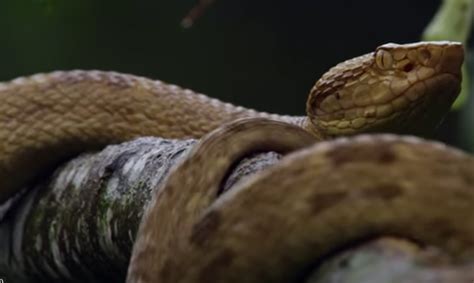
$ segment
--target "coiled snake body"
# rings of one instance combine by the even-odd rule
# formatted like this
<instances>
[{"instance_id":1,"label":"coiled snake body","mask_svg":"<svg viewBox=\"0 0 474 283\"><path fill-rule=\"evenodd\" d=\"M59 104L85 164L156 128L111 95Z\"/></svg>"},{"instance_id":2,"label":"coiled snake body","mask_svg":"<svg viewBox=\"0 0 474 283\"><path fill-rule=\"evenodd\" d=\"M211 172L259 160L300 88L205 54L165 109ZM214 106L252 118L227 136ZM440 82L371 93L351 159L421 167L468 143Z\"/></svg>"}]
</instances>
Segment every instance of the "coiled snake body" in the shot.
<instances>
[{"instance_id":1,"label":"coiled snake body","mask_svg":"<svg viewBox=\"0 0 474 283\"><path fill-rule=\"evenodd\" d=\"M182 163L169 178L167 190L161 190L155 204L142 224L129 271L129 282L150 282L158 279L154 275L161 273L160 282L195 282L188 278L184 279L164 275L175 263L168 260L171 252L183 252L182 243L190 235L193 224L215 194L215 188L225 175L227 169L235 159L246 153L261 149L285 152L311 144L316 140L367 132L428 133L433 130L447 111L459 92L461 77L460 68L463 61L463 48L458 42L422 42L402 45L392 44L382 45L374 52L341 63L322 76L311 90L307 103L307 117L280 116L238 107L171 85L134 76L100 71L77 71L40 74L0 84L0 171L0 202L4 201L40 176L49 172L56 164L81 152L141 136L152 135L168 138L199 138L224 124L240 118L268 118L279 122L256 120L229 126L210 134L190 155L190 161ZM189 163L196 167L196 158L210 158L214 165L197 179L183 178L183 168L191 169ZM174 191L186 185L196 188L191 197ZM161 236L154 224L159 214L160 219L171 218L160 224ZM176 216L176 209L183 209L183 216ZM223 139L228 147L219 147ZM155 236L159 247L152 243Z\"/></svg>"}]
</instances>

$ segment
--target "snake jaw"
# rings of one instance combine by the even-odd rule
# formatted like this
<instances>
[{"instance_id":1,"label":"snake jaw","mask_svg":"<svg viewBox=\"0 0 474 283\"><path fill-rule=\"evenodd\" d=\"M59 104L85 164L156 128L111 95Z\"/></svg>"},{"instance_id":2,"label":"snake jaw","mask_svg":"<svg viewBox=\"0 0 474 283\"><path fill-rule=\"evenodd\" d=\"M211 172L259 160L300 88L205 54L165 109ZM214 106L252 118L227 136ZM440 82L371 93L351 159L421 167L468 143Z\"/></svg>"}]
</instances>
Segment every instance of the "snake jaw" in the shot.
<instances>
[{"instance_id":1,"label":"snake jaw","mask_svg":"<svg viewBox=\"0 0 474 283\"><path fill-rule=\"evenodd\" d=\"M462 45L456 42L422 42L410 44L395 44L391 43L380 46L373 52L342 63L336 66L323 75L312 90L307 103L307 111L312 125L321 136L328 137L366 132L388 132L425 135L433 131L448 111L460 91L461 77L461 67L464 57L464 53Z\"/></svg>"}]
</instances>

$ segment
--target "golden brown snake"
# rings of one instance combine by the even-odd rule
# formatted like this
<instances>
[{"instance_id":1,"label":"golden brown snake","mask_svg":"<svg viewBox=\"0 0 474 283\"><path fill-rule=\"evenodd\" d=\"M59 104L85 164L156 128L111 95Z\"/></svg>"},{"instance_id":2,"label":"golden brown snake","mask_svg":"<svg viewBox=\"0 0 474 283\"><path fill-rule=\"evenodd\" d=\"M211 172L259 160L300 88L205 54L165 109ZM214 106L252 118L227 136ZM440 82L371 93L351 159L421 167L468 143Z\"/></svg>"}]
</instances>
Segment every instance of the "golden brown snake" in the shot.
<instances>
[{"instance_id":1,"label":"golden brown snake","mask_svg":"<svg viewBox=\"0 0 474 283\"><path fill-rule=\"evenodd\" d=\"M279 116L234 106L175 86L130 75L97 71L74 71L35 75L0 84L0 175L0 202L3 202L39 176L48 172L58 163L81 152L141 136L152 135L168 138L199 138L222 125L240 118L256 117L272 119L276 122L258 120L248 121L242 126L241 122L223 128L205 138L184 163L170 177L156 211L152 210L142 226L130 268L129 282L155 282L157 273L164 282L222 282L222 273L216 273L215 281L202 281L200 268L193 269L188 275L178 278L184 273L169 256L176 252L182 261L187 261L185 254L190 251L188 241L193 238L192 227L215 195L216 181L222 179L230 165L243 154L260 149L275 150L284 152L308 145L314 141L338 136L367 132L424 133L431 132L447 111L459 92L461 78L460 69L464 57L461 44L449 42L423 42L403 45L388 44L378 47L376 51L341 63L322 76L311 90L307 103L307 117ZM174 193L187 183L181 170L197 168L196 163L206 158L216 170L207 170L207 175L188 173L204 178L191 185L201 186L197 194ZM169 228L164 234L155 238L157 232L154 220L157 212L164 213L158 217L170 216L164 226ZM398 228L405 222L395 217L387 220L387 226ZM211 147L222 143L228 146L212 155ZM472 226L461 229L466 237L472 236ZM356 227L353 238L357 238L366 227ZM235 217L237 208L223 209ZM439 239L427 237L426 242L437 244ZM191 251L189 261L200 253ZM157 247L152 244L155 239L162 244ZM262 174L261 178L270 185L270 181ZM448 250L457 251L457 247L447 246ZM239 265L233 270L246 270ZM462 246L468 240L461 238ZM242 197L235 196L238 203ZM217 247L224 242L217 241ZM225 246L219 252L227 251Z\"/></svg>"},{"instance_id":2,"label":"golden brown snake","mask_svg":"<svg viewBox=\"0 0 474 283\"><path fill-rule=\"evenodd\" d=\"M307 103L307 117L291 117L258 112L229 104L174 86L140 77L109 72L93 71L56 72L19 78L0 84L0 202L4 201L40 175L48 173L58 163L84 151L97 149L111 143L117 143L141 136L160 136L166 138L198 138L225 123L244 117L266 117L300 126L319 139L342 135L378 131L402 133L422 133L431 131L439 122L459 92L461 78L460 69L464 55L462 45L454 42L424 42L404 45L388 44L378 47L376 51L341 63L322 76L311 90Z\"/></svg>"}]
</instances>

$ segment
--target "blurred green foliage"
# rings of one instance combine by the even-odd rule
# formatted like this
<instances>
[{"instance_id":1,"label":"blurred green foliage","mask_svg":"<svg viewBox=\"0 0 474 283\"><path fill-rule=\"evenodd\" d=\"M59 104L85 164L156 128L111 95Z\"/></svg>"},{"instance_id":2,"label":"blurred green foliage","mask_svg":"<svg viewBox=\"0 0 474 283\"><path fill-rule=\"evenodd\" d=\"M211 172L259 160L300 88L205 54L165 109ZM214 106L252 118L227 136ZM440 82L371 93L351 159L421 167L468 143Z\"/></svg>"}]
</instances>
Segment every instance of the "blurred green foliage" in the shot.
<instances>
[{"instance_id":1,"label":"blurred green foliage","mask_svg":"<svg viewBox=\"0 0 474 283\"><path fill-rule=\"evenodd\" d=\"M43 10L47 13L52 13L55 5L56 4L56 0L32 0L42 6Z\"/></svg>"}]
</instances>

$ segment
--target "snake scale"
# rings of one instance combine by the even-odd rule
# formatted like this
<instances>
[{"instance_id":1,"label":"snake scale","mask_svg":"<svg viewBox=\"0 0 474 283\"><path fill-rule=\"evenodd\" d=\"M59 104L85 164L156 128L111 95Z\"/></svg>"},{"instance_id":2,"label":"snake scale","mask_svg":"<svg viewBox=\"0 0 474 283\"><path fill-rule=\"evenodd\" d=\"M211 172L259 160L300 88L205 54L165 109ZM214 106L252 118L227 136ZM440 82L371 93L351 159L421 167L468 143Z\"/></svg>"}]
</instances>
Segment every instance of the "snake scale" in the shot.
<instances>
[{"instance_id":1,"label":"snake scale","mask_svg":"<svg viewBox=\"0 0 474 283\"><path fill-rule=\"evenodd\" d=\"M410 44L387 44L380 46L373 52L341 63L330 70L317 81L307 98L307 117L283 116L265 113L228 104L176 86L135 76L103 71L74 71L35 75L0 84L0 195L0 202L4 202L36 179L50 172L59 163L84 151L96 150L110 143L116 143L142 136L160 136L166 138L204 138L170 176L141 224L128 273L128 282L239 282L232 271L226 280L220 272L207 281L198 276L199 264L203 266L207 260L228 260L230 251L226 246L234 246L247 253L238 233L230 235L224 233L233 230L231 226L238 213L260 215L272 219L271 208L263 205L257 207L251 197L270 197L268 193L255 191L257 187L270 187L271 178L263 173L246 189L247 193L227 193L215 203L210 204L231 165L245 154L261 150L274 150L284 153L308 146L312 143L340 136L371 132L385 132L419 134L429 133L437 126L459 93L464 52L461 44L453 42L421 42ZM393 206L393 217L363 212L368 219L366 226L348 221L354 228L347 238L357 238L374 225L382 232L400 234L411 218L403 213L397 213L405 206ZM189 245L189 241L204 242L191 231L206 208L209 223L223 223L215 233L220 240L211 241L209 253L215 256L205 260ZM444 245L436 235L421 236L421 229L409 229L403 236L441 245L455 253L472 243L474 233L472 225L454 228L463 231L457 240ZM366 138L358 139L356 144L385 144L387 148L397 148L403 158L403 145L410 142L405 139ZM284 161L273 170L282 184L280 190L287 190L285 172L277 173L281 169L302 172L303 168L287 168ZM408 193L405 201L415 210L424 208L413 203L428 192ZM281 283L284 275L278 278L267 278L255 271L246 282L260 282L262 278ZM302 154L292 157L302 159L301 164L317 164L323 160ZM236 258L233 271L255 270L259 265L247 266ZM303 179L301 193L308 192L313 181ZM336 218L344 213L344 208L334 209L328 218ZM439 215L446 223L463 210L459 209L447 216ZM286 200L281 197L275 202L282 207L291 203L291 197ZM335 192L331 198L345 199L347 186L339 194ZM329 235L334 232L316 225L318 233ZM395 194L404 195L405 188L392 189ZM400 166L409 167L409 157L405 157ZM306 219L304 211L295 211L294 215ZM355 155L354 164L366 157ZM329 148L328 143L322 142L319 147ZM428 218L420 227L429 227ZM298 229L289 222L287 229ZM305 241L304 232L296 236ZM331 184L325 184L324 189L331 189ZM231 204L226 202L230 198L236 199ZM227 124L239 119L245 119L235 123ZM445 198L448 191L438 197ZM247 239L257 242L263 239ZM174 262L177 257L183 262ZM193 191L186 194L186 188ZM191 174L197 170L202 173Z\"/></svg>"}]
</instances>

